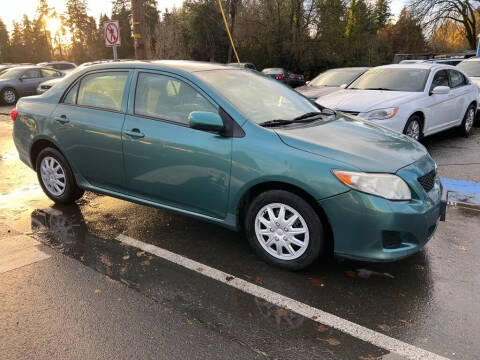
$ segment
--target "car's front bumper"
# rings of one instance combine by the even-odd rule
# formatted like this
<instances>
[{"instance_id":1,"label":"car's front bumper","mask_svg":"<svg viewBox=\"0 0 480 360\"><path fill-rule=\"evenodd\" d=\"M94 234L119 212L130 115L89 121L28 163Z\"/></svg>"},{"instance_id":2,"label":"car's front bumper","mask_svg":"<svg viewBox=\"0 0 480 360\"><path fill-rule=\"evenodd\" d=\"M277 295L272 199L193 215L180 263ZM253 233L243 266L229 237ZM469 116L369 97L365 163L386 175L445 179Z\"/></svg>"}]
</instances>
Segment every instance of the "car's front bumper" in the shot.
<instances>
[{"instance_id":1,"label":"car's front bumper","mask_svg":"<svg viewBox=\"0 0 480 360\"><path fill-rule=\"evenodd\" d=\"M446 195L437 176L433 189L426 194L420 184L416 184L419 170L413 165L398 172L408 183L412 192L412 201L392 201L353 190L321 201L319 202L326 214L332 229L334 240L334 251L336 255L360 260L377 261L391 261L400 259L413 254L420 250L432 237L440 220L444 217L446 205Z\"/></svg>"}]
</instances>

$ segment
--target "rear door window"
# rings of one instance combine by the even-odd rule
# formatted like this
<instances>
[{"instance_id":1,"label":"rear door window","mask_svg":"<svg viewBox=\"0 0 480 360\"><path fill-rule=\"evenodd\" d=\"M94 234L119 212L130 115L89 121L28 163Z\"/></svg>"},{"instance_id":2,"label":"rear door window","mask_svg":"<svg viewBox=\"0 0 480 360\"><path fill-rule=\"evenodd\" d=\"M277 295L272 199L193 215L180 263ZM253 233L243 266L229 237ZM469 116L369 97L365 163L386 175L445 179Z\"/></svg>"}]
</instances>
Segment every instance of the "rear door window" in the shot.
<instances>
[{"instance_id":1,"label":"rear door window","mask_svg":"<svg viewBox=\"0 0 480 360\"><path fill-rule=\"evenodd\" d=\"M104 72L91 74L82 78L77 97L77 104L79 105L110 110L120 111L122 107L122 103L125 87L128 77L128 72L118 71L113 71L111 72Z\"/></svg>"},{"instance_id":2,"label":"rear door window","mask_svg":"<svg viewBox=\"0 0 480 360\"><path fill-rule=\"evenodd\" d=\"M60 73L54 70L50 69L41 69L41 70L43 77L60 77L61 75Z\"/></svg>"},{"instance_id":3,"label":"rear door window","mask_svg":"<svg viewBox=\"0 0 480 360\"><path fill-rule=\"evenodd\" d=\"M140 73L138 77L135 99L135 114L166 120L187 125L189 114L193 111L200 111L217 112L216 108L197 91L191 86L184 82L172 77L157 74L147 73Z\"/></svg>"},{"instance_id":4,"label":"rear door window","mask_svg":"<svg viewBox=\"0 0 480 360\"><path fill-rule=\"evenodd\" d=\"M41 78L42 76L40 69L30 69L26 71L25 71L23 75L22 76L23 79L28 79Z\"/></svg>"},{"instance_id":5,"label":"rear door window","mask_svg":"<svg viewBox=\"0 0 480 360\"><path fill-rule=\"evenodd\" d=\"M64 104L68 104L72 105L76 104L77 95L78 89L78 83L71 88L70 89L65 96L63 102Z\"/></svg>"}]
</instances>

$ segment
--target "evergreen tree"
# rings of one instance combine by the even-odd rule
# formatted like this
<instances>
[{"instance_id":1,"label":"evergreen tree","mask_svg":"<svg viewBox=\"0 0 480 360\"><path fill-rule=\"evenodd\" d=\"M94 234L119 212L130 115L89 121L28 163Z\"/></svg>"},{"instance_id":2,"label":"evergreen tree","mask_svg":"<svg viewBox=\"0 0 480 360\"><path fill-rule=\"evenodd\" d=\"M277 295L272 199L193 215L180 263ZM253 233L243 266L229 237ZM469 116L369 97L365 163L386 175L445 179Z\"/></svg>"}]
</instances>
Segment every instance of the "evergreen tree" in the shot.
<instances>
[{"instance_id":1,"label":"evergreen tree","mask_svg":"<svg viewBox=\"0 0 480 360\"><path fill-rule=\"evenodd\" d=\"M9 38L9 34L7 30L6 26L0 18L0 63L10 61L9 53L10 47Z\"/></svg>"},{"instance_id":2,"label":"evergreen tree","mask_svg":"<svg viewBox=\"0 0 480 360\"><path fill-rule=\"evenodd\" d=\"M374 24L377 30L386 27L389 22L392 15L390 11L390 7L389 0L376 0L373 10L373 18Z\"/></svg>"},{"instance_id":3,"label":"evergreen tree","mask_svg":"<svg viewBox=\"0 0 480 360\"><path fill-rule=\"evenodd\" d=\"M114 0L112 4L112 20L115 20L119 21L120 33L121 44L118 48L118 55L120 59L134 58L134 43L132 35L131 20L131 13L130 0Z\"/></svg>"}]
</instances>

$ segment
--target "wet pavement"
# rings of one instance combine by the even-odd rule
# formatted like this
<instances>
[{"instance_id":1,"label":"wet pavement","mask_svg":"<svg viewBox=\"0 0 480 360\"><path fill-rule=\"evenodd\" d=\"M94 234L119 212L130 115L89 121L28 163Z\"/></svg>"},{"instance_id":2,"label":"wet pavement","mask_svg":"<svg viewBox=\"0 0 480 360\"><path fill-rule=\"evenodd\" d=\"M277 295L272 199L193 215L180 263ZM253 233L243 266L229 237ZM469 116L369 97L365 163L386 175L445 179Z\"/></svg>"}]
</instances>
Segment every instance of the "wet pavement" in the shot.
<instances>
[{"instance_id":1,"label":"wet pavement","mask_svg":"<svg viewBox=\"0 0 480 360\"><path fill-rule=\"evenodd\" d=\"M53 258L32 265L40 275L50 263L57 264L60 271L51 285L67 297L75 290L63 284L76 268L85 269L71 279L83 284L84 278L105 277L116 284L117 290L132 299L135 314L149 311L150 316L162 317L167 310L170 320L193 326L202 342L187 344L203 348L213 339L223 346L204 350L205 359L216 350L219 358L326 359L395 359L387 351L230 287L132 247L122 245L115 237L122 234L176 253L394 338L451 359L476 359L480 350L478 335L480 331L480 278L478 265L480 222L480 209L448 206L446 223L441 223L435 236L420 253L399 262L385 264L358 262L332 258L323 259L304 272L287 272L267 265L255 257L241 233L236 233L205 222L104 196L88 193L74 206L56 206L44 195L37 184L36 174L19 161L10 137L11 123L0 115L0 238L27 233L44 244ZM480 182L480 164L478 158L480 147L480 128L467 140L451 132L438 135L426 140L426 145L439 165L440 176L476 182ZM146 330L161 331L172 326L164 317L161 322L142 323ZM119 334L126 328L123 310L115 307L110 315L119 318ZM145 357L171 348L160 343L156 347L149 343ZM188 330L178 325L174 338L193 335ZM87 282L85 297L90 298L98 285L89 290ZM75 293L75 300L86 301L80 293ZM92 318L84 319L79 315L78 320L91 324ZM130 346L135 349L142 341L137 339ZM108 293L106 301L113 301L115 295ZM8 282L0 273L0 285ZM98 318L101 322L106 314L99 314ZM24 267L10 272L26 271ZM148 304L136 307L142 300ZM35 286L30 280L26 286Z\"/></svg>"}]
</instances>

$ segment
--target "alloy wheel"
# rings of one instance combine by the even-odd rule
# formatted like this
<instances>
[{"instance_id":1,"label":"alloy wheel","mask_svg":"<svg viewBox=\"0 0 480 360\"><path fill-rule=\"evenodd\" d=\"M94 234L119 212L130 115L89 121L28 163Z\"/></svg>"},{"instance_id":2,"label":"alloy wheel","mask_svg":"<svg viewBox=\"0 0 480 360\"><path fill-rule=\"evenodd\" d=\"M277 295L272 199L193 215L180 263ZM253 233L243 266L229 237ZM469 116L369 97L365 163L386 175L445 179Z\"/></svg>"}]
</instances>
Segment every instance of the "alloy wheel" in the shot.
<instances>
[{"instance_id":1,"label":"alloy wheel","mask_svg":"<svg viewBox=\"0 0 480 360\"><path fill-rule=\"evenodd\" d=\"M270 255L281 260L292 260L297 258L304 254L309 244L309 230L305 220L298 211L288 205L280 203L271 203L260 209L255 218L255 231L257 240L265 251Z\"/></svg>"},{"instance_id":2,"label":"alloy wheel","mask_svg":"<svg viewBox=\"0 0 480 360\"><path fill-rule=\"evenodd\" d=\"M467 115L465 121L465 130L467 134L469 133L473 125L475 118L475 111L473 108L469 108L468 112L467 110Z\"/></svg>"},{"instance_id":3,"label":"alloy wheel","mask_svg":"<svg viewBox=\"0 0 480 360\"><path fill-rule=\"evenodd\" d=\"M8 89L3 92L3 100L8 104L12 104L15 102L16 98L15 92L12 90Z\"/></svg>"},{"instance_id":4,"label":"alloy wheel","mask_svg":"<svg viewBox=\"0 0 480 360\"><path fill-rule=\"evenodd\" d=\"M57 160L52 157L48 156L43 158L41 162L40 169L42 181L47 190L53 195L57 197L62 195L65 191L66 186L66 182L65 171Z\"/></svg>"},{"instance_id":5,"label":"alloy wheel","mask_svg":"<svg viewBox=\"0 0 480 360\"><path fill-rule=\"evenodd\" d=\"M420 136L420 127L419 123L415 120L411 121L410 122L406 131L406 135L416 140L419 140Z\"/></svg>"}]
</instances>

